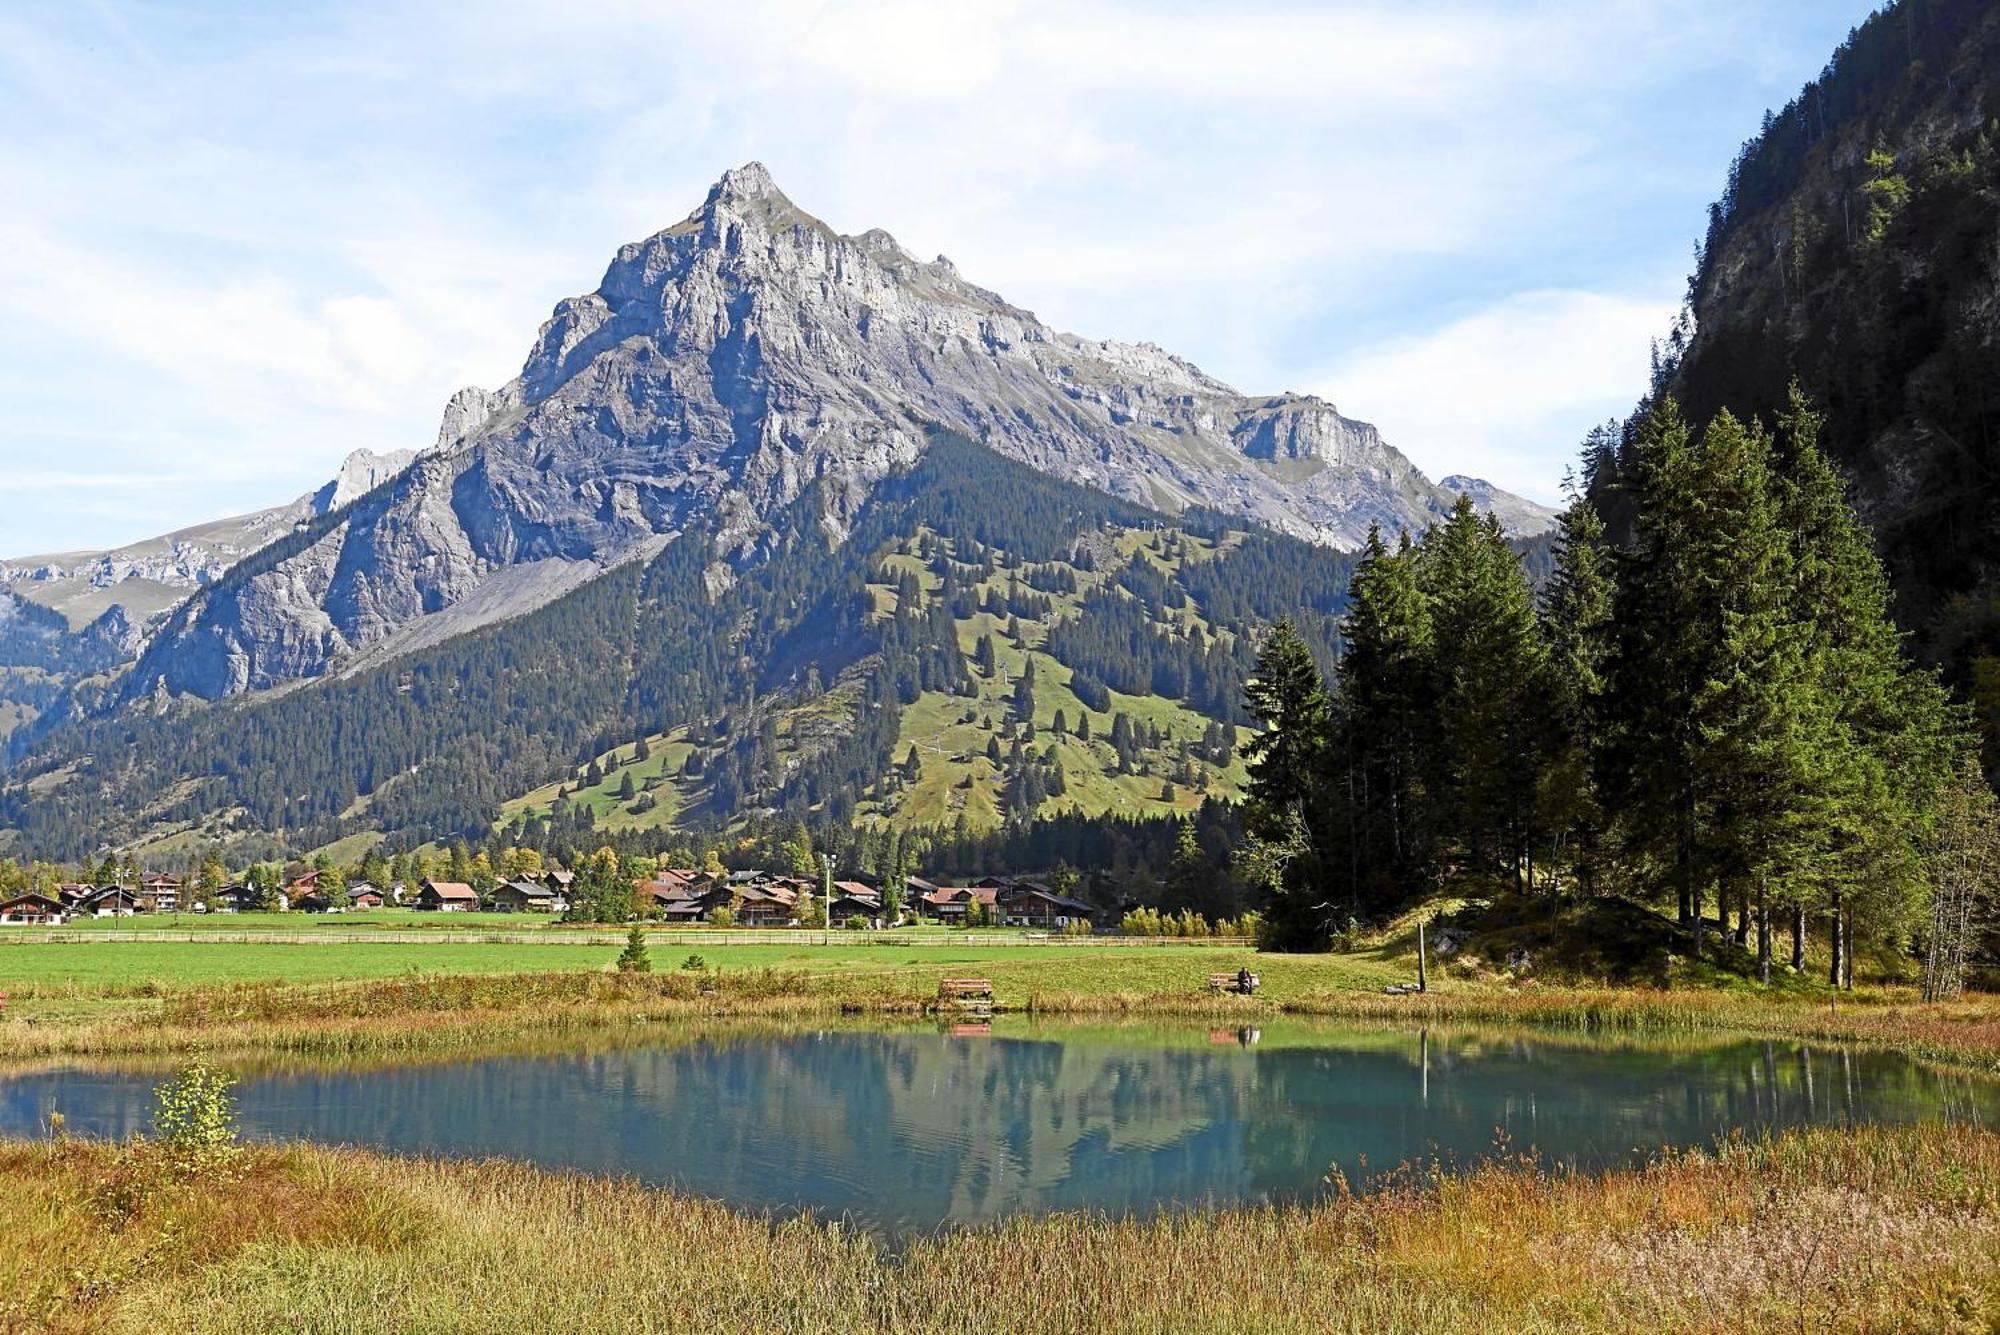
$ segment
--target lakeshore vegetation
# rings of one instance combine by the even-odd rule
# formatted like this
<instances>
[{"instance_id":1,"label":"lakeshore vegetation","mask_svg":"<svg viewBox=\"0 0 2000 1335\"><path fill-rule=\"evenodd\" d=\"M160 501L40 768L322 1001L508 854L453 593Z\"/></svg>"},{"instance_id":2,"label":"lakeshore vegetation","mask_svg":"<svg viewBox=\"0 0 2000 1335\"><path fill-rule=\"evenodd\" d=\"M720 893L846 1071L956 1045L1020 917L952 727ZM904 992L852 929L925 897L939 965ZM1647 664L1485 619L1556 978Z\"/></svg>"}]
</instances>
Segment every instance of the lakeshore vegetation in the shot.
<instances>
[{"instance_id":1,"label":"lakeshore vegetation","mask_svg":"<svg viewBox=\"0 0 2000 1335\"><path fill-rule=\"evenodd\" d=\"M1391 1026L1495 1024L1568 1032L1737 1033L1895 1047L1914 1056L1983 1071L2000 1071L2000 1003L1985 994L1927 1003L1916 988L1867 985L1838 996L1817 983L1770 991L1724 975L1712 986L1674 988L1538 983L1459 968L1439 969L1425 995L1391 995L1385 990L1414 976L1413 942L1400 934L1340 952L1285 955L1238 946L1165 943L1138 946L1005 944L909 945L791 942L771 945L711 944L669 928L644 934L651 972L620 972L615 964L628 938L606 931L595 945L479 945L424 939L394 944L101 941L0 946L0 987L8 992L8 1021L0 1024L0 1059L275 1050L329 1055L392 1052L456 1055L521 1040L578 1039L613 1031L669 1036L683 1022L730 1017L910 1021L940 1012L939 980L970 975L991 979L997 1012L1114 1019L1183 1018L1251 1025L1288 1016L1343 1017ZM1217 995L1205 985L1209 974L1243 967L1261 977L1256 997Z\"/></svg>"},{"instance_id":2,"label":"lakeshore vegetation","mask_svg":"<svg viewBox=\"0 0 2000 1335\"><path fill-rule=\"evenodd\" d=\"M184 1113L172 1138L113 1146L65 1140L0 1145L0 1183L17 1243L0 1253L0 1324L40 1330L563 1331L799 1331L1248 1332L1502 1328L1516 1331L1989 1329L2000 1315L2000 1134L1939 1126L1818 1130L1667 1155L1635 1170L1583 1176L1516 1159L1444 1176L1418 1164L1363 1193L1340 1192L1314 1207L1195 1212L1136 1220L1066 1213L914 1241L898 1255L865 1234L807 1218L774 1222L673 1193L502 1162L422 1161L308 1146L234 1149L203 1136L204 1120ZM200 1086L182 1085L181 1106L198 1115Z\"/></svg>"}]
</instances>

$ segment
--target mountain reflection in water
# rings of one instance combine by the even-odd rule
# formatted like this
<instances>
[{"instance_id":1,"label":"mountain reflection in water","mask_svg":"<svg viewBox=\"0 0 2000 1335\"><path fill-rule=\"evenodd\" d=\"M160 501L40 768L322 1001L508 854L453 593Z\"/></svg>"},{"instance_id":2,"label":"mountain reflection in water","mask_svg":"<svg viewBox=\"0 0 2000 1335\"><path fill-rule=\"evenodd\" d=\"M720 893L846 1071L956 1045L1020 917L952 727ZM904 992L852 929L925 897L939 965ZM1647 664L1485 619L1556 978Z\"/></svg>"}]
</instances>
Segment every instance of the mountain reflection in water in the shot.
<instances>
[{"instance_id":1,"label":"mountain reflection in water","mask_svg":"<svg viewBox=\"0 0 2000 1335\"><path fill-rule=\"evenodd\" d=\"M715 1035L663 1045L364 1069L310 1067L247 1075L238 1092L242 1127L253 1137L359 1144L403 1153L514 1157L553 1167L635 1176L752 1209L810 1209L894 1234L1066 1208L1120 1212L1311 1199L1335 1165L1354 1183L1412 1160L1477 1161L1497 1144L1589 1170L1637 1161L1653 1150L1807 1123L1896 1122L1935 1118L1990 1124L2000 1117L2000 1086L1979 1077L1938 1072L1894 1054L1751 1040L1663 1047L1504 1035L1310 1031L1263 1043L1257 1030L1010 1032L1003 1023L991 1033L845 1030ZM144 1130L158 1071L64 1068L0 1077L0 1133L36 1135L56 1110L75 1133L117 1137Z\"/></svg>"}]
</instances>

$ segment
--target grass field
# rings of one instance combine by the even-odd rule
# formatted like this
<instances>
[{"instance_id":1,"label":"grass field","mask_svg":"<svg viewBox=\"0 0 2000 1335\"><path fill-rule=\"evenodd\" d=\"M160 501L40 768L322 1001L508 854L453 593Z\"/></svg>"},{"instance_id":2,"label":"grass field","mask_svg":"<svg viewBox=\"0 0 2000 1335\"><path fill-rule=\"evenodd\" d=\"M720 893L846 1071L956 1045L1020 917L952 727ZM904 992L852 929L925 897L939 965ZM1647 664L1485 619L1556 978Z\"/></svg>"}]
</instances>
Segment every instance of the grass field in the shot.
<instances>
[{"instance_id":1,"label":"grass field","mask_svg":"<svg viewBox=\"0 0 2000 1335\"><path fill-rule=\"evenodd\" d=\"M673 824L687 796L682 771L696 749L680 730L647 738L649 758L637 760L637 742L618 747L596 758L604 777L593 787L583 784L588 766L579 766L565 777L502 804L499 823L504 826L527 814L548 815L562 788L570 788L569 803L589 807L601 829L664 828ZM639 812L630 809L641 792L654 795L651 809ZM636 797L630 802L618 796L626 777L631 777Z\"/></svg>"},{"instance_id":2,"label":"grass field","mask_svg":"<svg viewBox=\"0 0 2000 1335\"><path fill-rule=\"evenodd\" d=\"M1398 940L1353 953L1286 957L1225 945L886 944L884 934L822 945L801 937L752 945L708 945L659 930L649 937L654 973L627 977L612 971L623 938L612 932L593 944L472 944L416 932L360 943L98 941L0 944L0 990L9 993L8 1019L0 1024L0 1056L179 1051L228 1046L340 1051L378 1048L464 1050L527 1034L571 1035L687 1017L876 1015L913 1016L936 1008L939 979L967 975L991 978L999 1010L1074 1016L1184 1016L1245 1021L1287 1014L1344 1017L1397 1025L1495 1024L1577 1032L1740 1032L1815 1041L1871 1043L1975 1069L2000 1070L2000 998L1975 995L1951 1004L1925 1005L1907 988L1875 987L1837 999L1804 991L1715 987L1567 987L1433 975L1433 991L1423 996L1384 996L1384 985L1412 977L1412 962ZM1263 978L1256 998L1213 995L1206 987L1207 974L1247 965Z\"/></svg>"},{"instance_id":3,"label":"grass field","mask_svg":"<svg viewBox=\"0 0 2000 1335\"><path fill-rule=\"evenodd\" d=\"M113 942L77 944L31 944L0 947L0 987L21 1001L40 992L149 992L210 983L285 982L300 983L381 977L416 972L483 973L600 968L616 953L614 946L473 945L428 941L416 944L276 944Z\"/></svg>"},{"instance_id":4,"label":"grass field","mask_svg":"<svg viewBox=\"0 0 2000 1335\"><path fill-rule=\"evenodd\" d=\"M1196 1211L1143 1222L1061 1214L918 1241L893 1254L864 1234L803 1219L780 1223L634 1184L555 1173L506 1162L433 1162L306 1146L247 1150L218 1170L188 1171L157 1147L56 1142L0 1145L0 1210L12 1245L0 1251L0 1328L49 1331L441 1331L985 1332L1660 1331L1993 1330L2000 1321L2000 1134L1935 1126L1825 1130L1661 1158L1641 1169L1583 1177L1517 1162L1435 1180L1419 1174L1385 1190L1302 1208Z\"/></svg>"},{"instance_id":5,"label":"grass field","mask_svg":"<svg viewBox=\"0 0 2000 1335\"><path fill-rule=\"evenodd\" d=\"M1393 965L1364 957L1315 956L1259 960L1249 949L1187 945L1128 947L997 945L950 946L781 942L765 945L686 944L665 930L649 938L656 969L672 970L697 953L711 970L779 972L822 983L842 977L902 980L933 995L939 975L975 973L1016 989L1017 997L1033 990L1118 993L1203 992L1207 973L1249 963L1265 976L1267 995L1283 1000L1325 990L1377 986L1402 976ZM18 1012L31 1014L35 998L83 993L153 993L216 984L360 980L411 975L605 970L623 947L623 934L607 934L601 944L480 945L441 941L304 944L173 942L20 943L0 946L0 988L11 992Z\"/></svg>"}]
</instances>

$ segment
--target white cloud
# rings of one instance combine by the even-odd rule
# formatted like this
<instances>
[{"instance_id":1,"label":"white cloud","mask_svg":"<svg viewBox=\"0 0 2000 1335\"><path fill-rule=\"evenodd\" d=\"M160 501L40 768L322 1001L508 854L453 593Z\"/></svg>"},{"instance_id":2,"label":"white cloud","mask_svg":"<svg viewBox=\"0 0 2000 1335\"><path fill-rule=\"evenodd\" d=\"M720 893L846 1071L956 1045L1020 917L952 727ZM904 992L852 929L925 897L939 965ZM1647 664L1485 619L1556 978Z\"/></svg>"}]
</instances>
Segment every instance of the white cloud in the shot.
<instances>
[{"instance_id":1,"label":"white cloud","mask_svg":"<svg viewBox=\"0 0 2000 1335\"><path fill-rule=\"evenodd\" d=\"M1520 494L1553 503L1563 469L1574 460L1584 433L1594 424L1629 411L1648 375L1651 340L1668 326L1676 308L1671 280L1651 294L1619 295L1573 291L1540 291L1517 294L1431 332L1362 353L1328 371L1314 387L1327 397L1368 418L1389 440L1434 477L1455 473L1479 476Z\"/></svg>"},{"instance_id":2,"label":"white cloud","mask_svg":"<svg viewBox=\"0 0 2000 1335\"><path fill-rule=\"evenodd\" d=\"M1549 455L1491 456L1531 437L1560 380L1588 403L1637 392L1650 324L1617 357L1549 369L1521 346L1506 432L1415 415L1392 373L1438 341L1477 339L1473 320L1437 332L1438 309L1503 304L1509 291L1561 292L1598 334L1631 332L1578 293L1644 306L1662 262L1679 266L1735 143L1831 49L1815 24L1839 35L1867 0L1781 12L1693 0L1155 3L1140 0L744 0L728 5L522 0L468 6L194 7L25 0L0 18L0 178L10 185L0 250L0 551L118 541L287 498L317 483L349 448L424 445L451 390L508 379L555 300L593 287L614 247L682 217L723 168L760 157L799 203L846 231L882 226L1065 329L1161 343L1251 391L1325 384L1436 470L1479 471L1546 495ZM61 449L63 472L101 468L99 495L6 486ZM164 473L193 481L110 497L130 478ZM1546 427L1573 435L1566 411L1549 407ZM1552 347L1569 337L1542 311Z\"/></svg>"}]
</instances>

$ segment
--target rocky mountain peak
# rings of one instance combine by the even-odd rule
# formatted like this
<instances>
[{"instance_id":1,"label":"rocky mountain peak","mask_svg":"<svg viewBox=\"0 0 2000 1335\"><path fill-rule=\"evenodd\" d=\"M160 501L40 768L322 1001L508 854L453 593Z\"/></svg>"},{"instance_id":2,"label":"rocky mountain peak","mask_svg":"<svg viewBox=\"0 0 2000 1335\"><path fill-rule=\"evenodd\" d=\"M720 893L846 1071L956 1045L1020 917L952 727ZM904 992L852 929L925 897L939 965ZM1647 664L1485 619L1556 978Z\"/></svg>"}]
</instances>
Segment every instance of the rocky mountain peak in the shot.
<instances>
[{"instance_id":1,"label":"rocky mountain peak","mask_svg":"<svg viewBox=\"0 0 2000 1335\"><path fill-rule=\"evenodd\" d=\"M710 190L707 202L711 205L720 200L756 200L777 199L788 203L763 162L751 161L739 167L727 170Z\"/></svg>"},{"instance_id":2,"label":"rocky mountain peak","mask_svg":"<svg viewBox=\"0 0 2000 1335\"><path fill-rule=\"evenodd\" d=\"M212 590L136 677L211 696L323 673L367 651L372 660L415 637L425 643L539 606L610 566L658 551L695 524L718 518L721 538L709 585L718 589L784 539L777 518L816 485L822 539L840 543L880 481L915 461L940 427L1031 467L1162 511L1208 506L1320 543L1353 548L1371 525L1420 529L1453 501L1374 431L1309 395L1246 396L1165 349L1062 334L941 262L921 263L881 229L846 237L797 208L757 162L728 171L685 220L618 250L595 291L557 303L513 383L452 396L432 452L274 567ZM1517 532L1546 527L1547 513L1525 502L1506 520Z\"/></svg>"},{"instance_id":3,"label":"rocky mountain peak","mask_svg":"<svg viewBox=\"0 0 2000 1335\"><path fill-rule=\"evenodd\" d=\"M441 451L450 449L467 436L483 428L496 411L495 397L479 386L468 386L456 391L447 402L436 438L435 448Z\"/></svg>"},{"instance_id":4,"label":"rocky mountain peak","mask_svg":"<svg viewBox=\"0 0 2000 1335\"><path fill-rule=\"evenodd\" d=\"M418 451L407 449L378 454L366 449L357 449L346 457L335 477L313 494L312 507L315 513L324 514L358 499L407 467L417 456Z\"/></svg>"}]
</instances>

